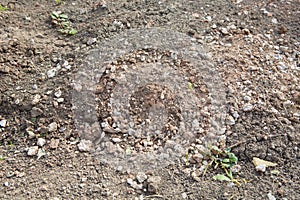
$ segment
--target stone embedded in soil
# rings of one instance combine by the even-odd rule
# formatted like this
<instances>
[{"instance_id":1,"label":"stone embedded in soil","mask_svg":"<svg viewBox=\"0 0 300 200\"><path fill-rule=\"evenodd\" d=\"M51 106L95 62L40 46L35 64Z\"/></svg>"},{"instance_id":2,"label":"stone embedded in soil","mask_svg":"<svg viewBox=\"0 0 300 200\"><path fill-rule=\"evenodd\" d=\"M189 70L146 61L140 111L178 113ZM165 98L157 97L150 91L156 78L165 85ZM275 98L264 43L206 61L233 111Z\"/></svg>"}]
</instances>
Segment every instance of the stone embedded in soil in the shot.
<instances>
[{"instance_id":1,"label":"stone embedded in soil","mask_svg":"<svg viewBox=\"0 0 300 200\"><path fill-rule=\"evenodd\" d=\"M51 122L53 123L49 124L48 129L49 132L53 132L57 131L58 126L56 122Z\"/></svg>"},{"instance_id":2,"label":"stone embedded in soil","mask_svg":"<svg viewBox=\"0 0 300 200\"><path fill-rule=\"evenodd\" d=\"M118 143L122 141L120 138L112 138L112 140L114 143Z\"/></svg>"},{"instance_id":3,"label":"stone embedded in soil","mask_svg":"<svg viewBox=\"0 0 300 200\"><path fill-rule=\"evenodd\" d=\"M263 165L258 165L255 167L256 171L261 172L265 172L266 170L266 165L262 164Z\"/></svg>"},{"instance_id":4,"label":"stone embedded in soil","mask_svg":"<svg viewBox=\"0 0 300 200\"><path fill-rule=\"evenodd\" d=\"M45 145L46 141L44 138L38 138L37 143L37 145L41 147Z\"/></svg>"},{"instance_id":5,"label":"stone embedded in soil","mask_svg":"<svg viewBox=\"0 0 300 200\"><path fill-rule=\"evenodd\" d=\"M92 150L93 146L93 142L89 140L81 140L79 144L77 146L79 150L79 151L84 152L88 152Z\"/></svg>"},{"instance_id":6,"label":"stone embedded in soil","mask_svg":"<svg viewBox=\"0 0 300 200\"><path fill-rule=\"evenodd\" d=\"M243 106L243 111L247 112L252 110L254 106L252 104L248 103Z\"/></svg>"},{"instance_id":7,"label":"stone embedded in soil","mask_svg":"<svg viewBox=\"0 0 300 200\"><path fill-rule=\"evenodd\" d=\"M32 105L35 105L39 103L41 98L41 95L37 94L36 94L33 99L32 101Z\"/></svg>"},{"instance_id":8,"label":"stone embedded in soil","mask_svg":"<svg viewBox=\"0 0 300 200\"><path fill-rule=\"evenodd\" d=\"M37 155L38 151L38 146L33 146L29 148L27 152L28 157L29 156L33 156Z\"/></svg>"},{"instance_id":9,"label":"stone embedded in soil","mask_svg":"<svg viewBox=\"0 0 300 200\"><path fill-rule=\"evenodd\" d=\"M57 69L55 68L48 70L47 73L48 78L52 78L55 77Z\"/></svg>"},{"instance_id":10,"label":"stone embedded in soil","mask_svg":"<svg viewBox=\"0 0 300 200\"><path fill-rule=\"evenodd\" d=\"M0 121L0 127L1 127L5 128L7 124L7 120L3 119Z\"/></svg>"},{"instance_id":11,"label":"stone embedded in soil","mask_svg":"<svg viewBox=\"0 0 300 200\"><path fill-rule=\"evenodd\" d=\"M147 179L147 175L143 172L138 172L136 176L137 181L140 183L142 183Z\"/></svg>"},{"instance_id":12,"label":"stone embedded in soil","mask_svg":"<svg viewBox=\"0 0 300 200\"><path fill-rule=\"evenodd\" d=\"M88 38L87 45L89 45L89 46L97 42L97 38L90 38L89 40Z\"/></svg>"},{"instance_id":13,"label":"stone embedded in soil","mask_svg":"<svg viewBox=\"0 0 300 200\"><path fill-rule=\"evenodd\" d=\"M235 124L235 120L234 119L231 115L227 117L229 118L226 119L226 124L229 125L234 125Z\"/></svg>"},{"instance_id":14,"label":"stone embedded in soil","mask_svg":"<svg viewBox=\"0 0 300 200\"><path fill-rule=\"evenodd\" d=\"M159 176L152 176L148 178L147 181L147 188L148 192L154 194L158 193L159 187L161 181L161 177Z\"/></svg>"},{"instance_id":15,"label":"stone embedded in soil","mask_svg":"<svg viewBox=\"0 0 300 200\"><path fill-rule=\"evenodd\" d=\"M136 189L140 189L140 191L143 187L143 185L142 184L138 184L137 182L130 178L129 179L128 177L127 182L132 188Z\"/></svg>"},{"instance_id":16,"label":"stone embedded in soil","mask_svg":"<svg viewBox=\"0 0 300 200\"><path fill-rule=\"evenodd\" d=\"M56 149L58 147L59 143L59 139L55 139L53 137L50 141L49 146L51 149Z\"/></svg>"},{"instance_id":17,"label":"stone embedded in soil","mask_svg":"<svg viewBox=\"0 0 300 200\"><path fill-rule=\"evenodd\" d=\"M43 112L40 108L34 107L33 107L31 111L31 117L33 117L34 118L39 116L43 114Z\"/></svg>"}]
</instances>

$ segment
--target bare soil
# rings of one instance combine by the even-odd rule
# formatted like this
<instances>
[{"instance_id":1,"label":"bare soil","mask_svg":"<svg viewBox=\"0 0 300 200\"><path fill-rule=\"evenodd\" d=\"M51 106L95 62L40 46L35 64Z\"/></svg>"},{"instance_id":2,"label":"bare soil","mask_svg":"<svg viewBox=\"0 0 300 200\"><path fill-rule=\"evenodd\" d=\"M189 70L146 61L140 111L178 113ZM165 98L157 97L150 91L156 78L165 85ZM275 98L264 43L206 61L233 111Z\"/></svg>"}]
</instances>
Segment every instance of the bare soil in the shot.
<instances>
[{"instance_id":1,"label":"bare soil","mask_svg":"<svg viewBox=\"0 0 300 200\"><path fill-rule=\"evenodd\" d=\"M0 199L208 199L300 199L300 64L299 60L300 42L300 0L294 0L212 0L191 1L175 0L134 0L96 1L62 0L60 4L54 1L14 1L2 0L0 5L8 7L8 11L0 11L0 182ZM92 153L79 151L80 133L76 130L72 108L73 79L91 49L98 49L103 42L129 29L159 27L180 32L193 38L206 49L211 61L219 72L225 87L227 115L226 124L226 144L219 144L221 148L230 147L232 152L238 157L238 165L242 168L234 177L241 183L221 182L212 178L216 174L223 173L223 169L210 167L206 173L198 173L202 166L211 160L191 160L188 164L180 161L155 170L144 172L149 178L141 183L141 188L134 186L129 180L136 181L136 172L118 170L108 164L103 162ZM130 114L135 117L137 126L147 118L146 110L155 105L160 105L169 113L168 120L161 137L154 136L150 139L157 145L176 134L172 129L180 123L180 104L169 89L153 83L136 90L130 101ZM103 74L99 82L97 93L99 124L111 117L107 103L111 91L114 87L112 73ZM207 98L208 92L203 80L187 65L177 70L190 79L199 98ZM53 11L59 11L68 15L70 26L78 31L74 36L60 33L50 16ZM277 164L277 166L267 168L265 172L257 171L252 162L254 156ZM120 138L135 148L142 143L143 137L124 137ZM34 146L38 146L40 158L28 155L28 150ZM204 117L202 122L205 135L208 121ZM45 138L45 144L38 144L38 138ZM118 133L106 131L113 137L119 137ZM140 67L138 62L130 62L131 66ZM56 72L52 77L48 72L55 68ZM164 92L164 100L156 100ZM144 151L143 146L139 146L140 151ZM150 182L150 177L158 182Z\"/></svg>"}]
</instances>

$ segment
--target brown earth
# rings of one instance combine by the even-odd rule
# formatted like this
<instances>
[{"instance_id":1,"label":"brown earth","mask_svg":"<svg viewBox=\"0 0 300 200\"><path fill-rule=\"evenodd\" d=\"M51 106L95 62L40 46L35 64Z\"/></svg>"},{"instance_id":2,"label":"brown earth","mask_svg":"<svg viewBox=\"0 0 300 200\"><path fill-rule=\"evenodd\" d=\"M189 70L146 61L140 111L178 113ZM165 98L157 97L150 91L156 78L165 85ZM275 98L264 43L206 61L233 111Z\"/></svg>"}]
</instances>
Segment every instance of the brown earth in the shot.
<instances>
[{"instance_id":1,"label":"brown earth","mask_svg":"<svg viewBox=\"0 0 300 200\"><path fill-rule=\"evenodd\" d=\"M300 65L299 60L300 38L300 0L294 0L247 0L241 1L217 0L185 1L181 0L105 1L62 1L58 4L54 1L12 1L2 0L0 5L8 7L8 11L0 11L0 190L0 199L246 199L300 199L300 150ZM145 172L148 178L141 185L141 189L134 186L129 179L136 180L136 171L117 170L109 164L103 162L92 153L78 151L80 133L76 130L72 108L72 95L74 74L79 71L90 50L101 48L102 43L128 30L129 29L159 27L179 32L194 38L196 42L204 47L222 79L226 94L226 145L238 158L238 165L242 168L234 176L238 182L221 182L212 178L215 174L224 173L222 169L209 167L206 173L199 173L201 167L210 161L210 157L204 158L199 162L195 159L187 163L180 161L155 170ZM144 111L153 105L151 99L165 91L167 100L161 102L172 115L165 134L171 126L177 126L180 120L176 117L179 111L180 102L176 102L169 89L150 83L147 93L144 88L140 88L131 99L131 114L139 118L146 118ZM59 32L50 15L55 10L68 15L69 26L79 31L74 35L69 35ZM256 170L252 162L253 156L278 164L274 167L268 167L264 173ZM189 75L189 80L195 84L199 82L199 87L194 88L199 97L206 98L206 89L198 75ZM100 105L105 104L111 87L100 91ZM28 155L28 149L38 145L40 158ZM105 106L104 111L100 109L99 121L111 116ZM106 87L111 77L100 78L100 86ZM45 144L37 144L38 138L45 138ZM203 127L205 135L208 121L204 119ZM56 68L56 73L52 77L48 72ZM183 68L181 74L188 73Z\"/></svg>"}]
</instances>

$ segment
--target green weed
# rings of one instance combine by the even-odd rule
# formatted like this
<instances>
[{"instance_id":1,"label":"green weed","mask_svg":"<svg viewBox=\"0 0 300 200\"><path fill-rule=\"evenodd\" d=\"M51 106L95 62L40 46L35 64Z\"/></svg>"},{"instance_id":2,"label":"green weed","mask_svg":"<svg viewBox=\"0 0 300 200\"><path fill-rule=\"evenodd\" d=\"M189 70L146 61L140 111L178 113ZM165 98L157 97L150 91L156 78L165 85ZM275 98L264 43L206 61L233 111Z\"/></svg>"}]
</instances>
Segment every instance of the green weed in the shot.
<instances>
[{"instance_id":1,"label":"green weed","mask_svg":"<svg viewBox=\"0 0 300 200\"><path fill-rule=\"evenodd\" d=\"M58 11L54 11L50 14L51 18L51 22L58 27L58 31L64 34L73 35L75 35L77 32L77 30L71 27L70 22L67 15L62 13Z\"/></svg>"}]
</instances>

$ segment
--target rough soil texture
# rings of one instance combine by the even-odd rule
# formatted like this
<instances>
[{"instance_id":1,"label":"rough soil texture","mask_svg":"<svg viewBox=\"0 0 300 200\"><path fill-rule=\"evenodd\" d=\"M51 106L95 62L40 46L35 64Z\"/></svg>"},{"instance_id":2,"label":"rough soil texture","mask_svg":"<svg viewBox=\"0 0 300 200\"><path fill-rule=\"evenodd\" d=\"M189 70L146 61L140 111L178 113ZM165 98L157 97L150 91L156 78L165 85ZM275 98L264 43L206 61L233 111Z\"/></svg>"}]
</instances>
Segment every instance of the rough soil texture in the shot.
<instances>
[{"instance_id":1,"label":"rough soil texture","mask_svg":"<svg viewBox=\"0 0 300 200\"><path fill-rule=\"evenodd\" d=\"M300 199L300 65L299 61L300 39L300 0L294 0L231 0L217 0L185 1L181 0L105 1L62 1L61 5L53 1L13 1L1 0L2 6L7 6L9 10L0 12L0 193L0 199L248 199ZM74 123L72 108L72 79L90 50L101 46L102 42L129 29L159 27L180 32L193 38L206 49L212 62L218 70L225 87L227 105L226 132L226 142L225 147L231 147L232 151L239 159L238 164L241 169L234 176L241 184L213 180L213 176L224 171L210 167L205 174L203 168L210 158L195 157L188 163L179 161L171 165L142 173L118 170L106 163L101 162L93 153L83 152L78 149L80 139ZM146 87L138 89L131 99L131 112L140 124L147 116L144 111L155 104L150 100L165 92L165 101L160 101L172 115L170 122L164 129L166 135L171 126L177 126L180 120L176 115L180 102L176 102L168 88L150 84ZM73 36L60 33L49 16L54 11L60 11L68 15L70 25L79 32ZM103 76L99 85L99 105L104 105L109 96L105 96L109 91L111 76ZM258 171L252 163L253 156L278 164L274 167L268 167L265 172ZM196 75L191 75L190 80L195 86L198 81L200 86L194 89L205 97L207 91ZM100 107L99 122L110 117L108 107ZM143 144L142 138L136 138L135 143L129 145ZM159 145L159 138L150 138L155 144ZM131 139L120 137L123 143Z\"/></svg>"}]
</instances>

